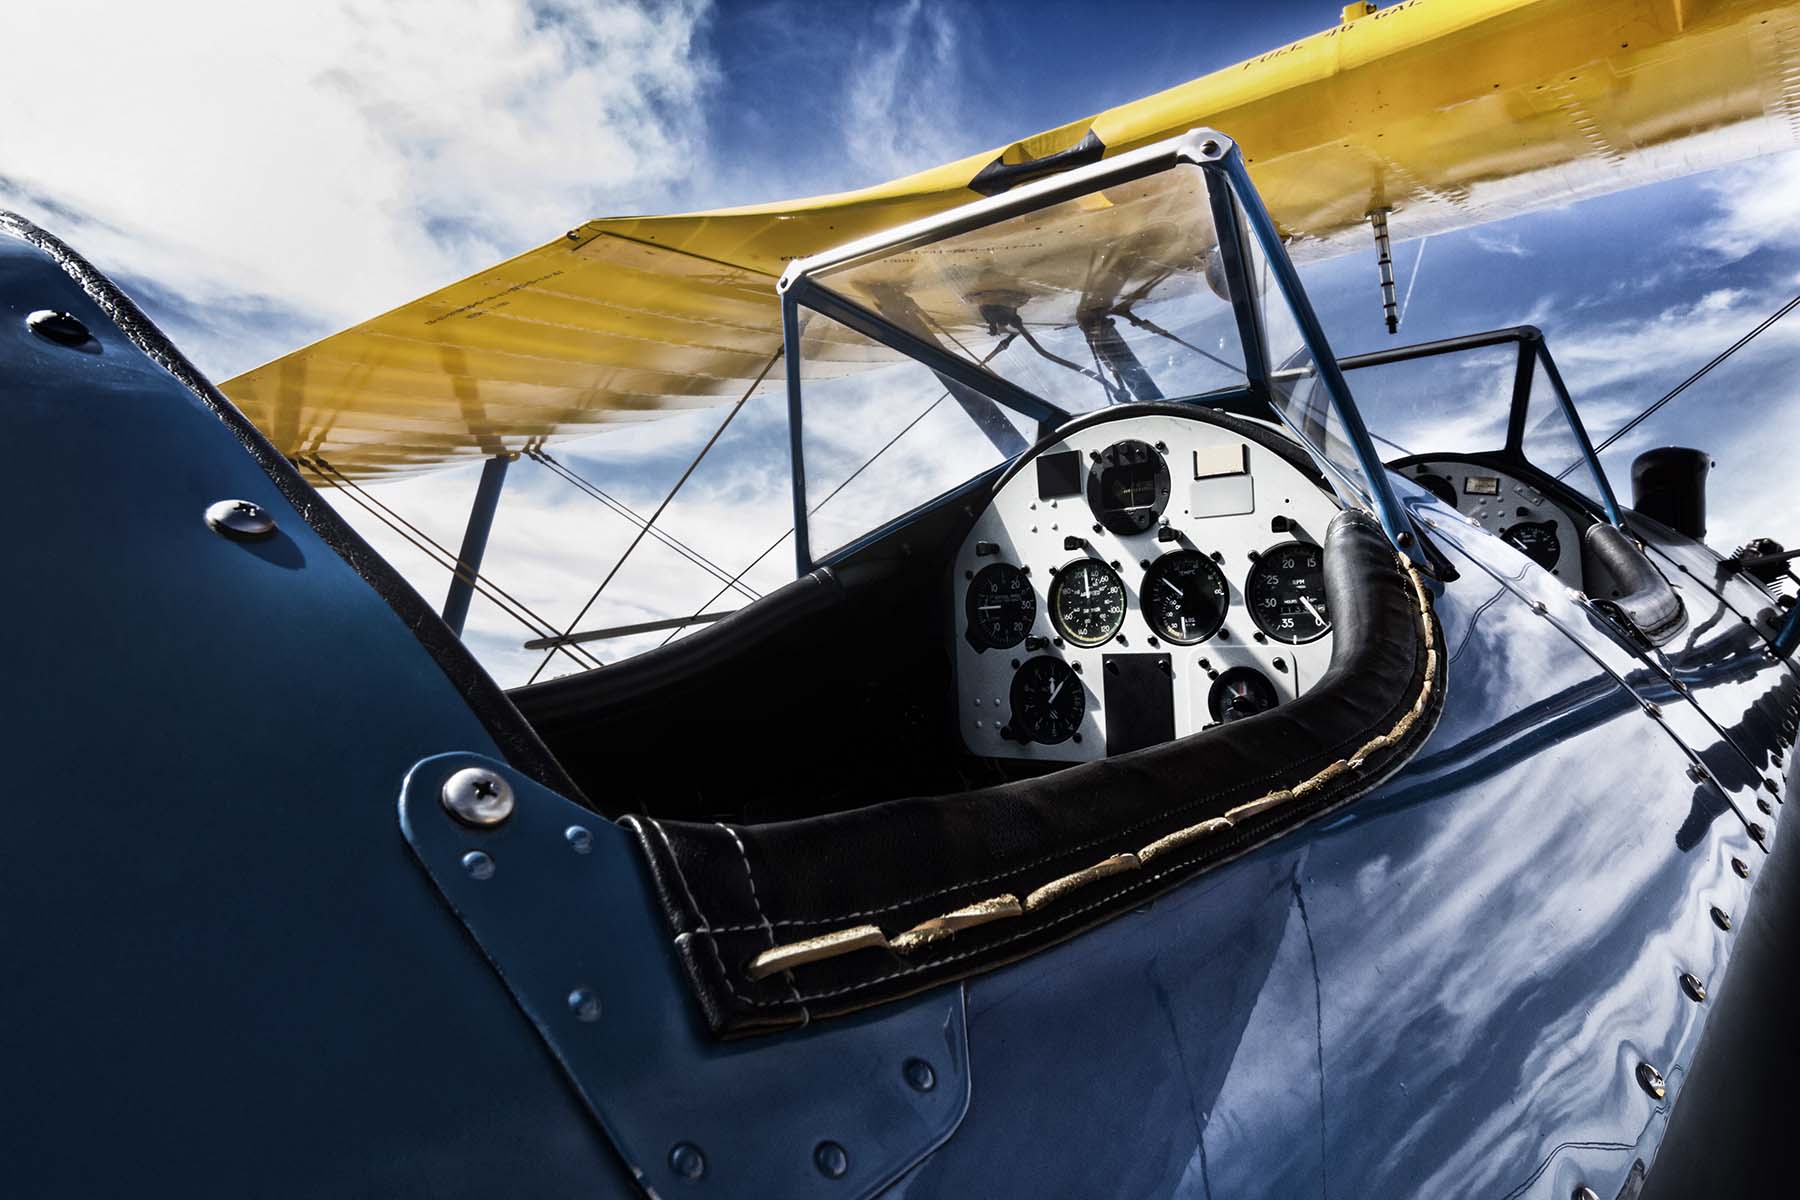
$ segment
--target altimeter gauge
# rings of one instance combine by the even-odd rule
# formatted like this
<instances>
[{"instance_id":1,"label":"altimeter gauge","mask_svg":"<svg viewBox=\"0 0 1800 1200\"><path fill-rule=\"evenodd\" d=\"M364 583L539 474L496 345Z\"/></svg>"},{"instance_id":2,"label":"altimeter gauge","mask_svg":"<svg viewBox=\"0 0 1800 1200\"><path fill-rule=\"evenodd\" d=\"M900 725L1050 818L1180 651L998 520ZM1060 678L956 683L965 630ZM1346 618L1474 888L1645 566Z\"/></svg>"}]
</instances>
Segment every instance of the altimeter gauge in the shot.
<instances>
[{"instance_id":1,"label":"altimeter gauge","mask_svg":"<svg viewBox=\"0 0 1800 1200\"><path fill-rule=\"evenodd\" d=\"M1085 713L1085 693L1080 679L1066 662L1049 655L1028 659L1015 673L1011 684L1010 697L1012 715L1010 733L1019 740L1051 744L1061 743L1076 735Z\"/></svg>"},{"instance_id":2,"label":"altimeter gauge","mask_svg":"<svg viewBox=\"0 0 1800 1200\"><path fill-rule=\"evenodd\" d=\"M1126 609L1126 593L1122 580L1107 564L1095 559L1082 558L1071 562L1058 573L1048 597L1051 621L1060 635L1071 644L1083 647L1098 646L1116 635L1123 625Z\"/></svg>"},{"instance_id":3,"label":"altimeter gauge","mask_svg":"<svg viewBox=\"0 0 1800 1200\"><path fill-rule=\"evenodd\" d=\"M1253 620L1266 636L1289 645L1314 641L1330 629L1330 618L1323 577L1322 552L1320 546L1295 541L1278 544L1262 552L1250 572L1243 591Z\"/></svg>"},{"instance_id":4,"label":"altimeter gauge","mask_svg":"<svg viewBox=\"0 0 1800 1200\"><path fill-rule=\"evenodd\" d=\"M985 567L975 575L966 592L966 610L969 640L979 648L1005 649L1018 645L1028 634L1036 618L1037 603L1026 573L1019 567L1005 563L994 563Z\"/></svg>"},{"instance_id":5,"label":"altimeter gauge","mask_svg":"<svg viewBox=\"0 0 1800 1200\"><path fill-rule=\"evenodd\" d=\"M1213 636L1223 624L1229 604L1229 589L1223 573L1211 558L1197 551L1185 550L1160 556L1150 567L1142 584L1140 602L1145 618L1153 630L1166 641L1180 645L1195 644Z\"/></svg>"}]
</instances>

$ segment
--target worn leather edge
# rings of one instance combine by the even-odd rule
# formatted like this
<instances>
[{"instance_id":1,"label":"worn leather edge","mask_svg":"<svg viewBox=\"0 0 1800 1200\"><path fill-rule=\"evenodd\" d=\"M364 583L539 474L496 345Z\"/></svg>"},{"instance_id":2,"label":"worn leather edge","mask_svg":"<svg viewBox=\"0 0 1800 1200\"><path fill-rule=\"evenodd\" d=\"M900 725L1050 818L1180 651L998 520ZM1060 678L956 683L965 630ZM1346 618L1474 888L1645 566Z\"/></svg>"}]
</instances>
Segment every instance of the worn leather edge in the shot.
<instances>
[{"instance_id":1,"label":"worn leather edge","mask_svg":"<svg viewBox=\"0 0 1800 1200\"><path fill-rule=\"evenodd\" d=\"M1253 814L1136 866L1106 866L1171 834L1315 775L1396 726L1421 692L1429 656L1414 590L1377 525L1363 513L1346 513L1335 519L1324 542L1335 632L1333 664L1315 689L1287 705L1228 727L1036 779L956 795L907 799L800 821L745 827L626 818L648 860L682 962L709 1027L719 1036L741 1036L847 1013L999 966L1066 939L1367 791L1400 766L1428 734L1441 705L1443 656L1438 655L1426 711L1398 737L1295 800ZM890 939L970 905L1024 899L1074 873L1085 878L1038 907L892 948ZM859 946L752 979L751 963L765 951L831 937Z\"/></svg>"}]
</instances>

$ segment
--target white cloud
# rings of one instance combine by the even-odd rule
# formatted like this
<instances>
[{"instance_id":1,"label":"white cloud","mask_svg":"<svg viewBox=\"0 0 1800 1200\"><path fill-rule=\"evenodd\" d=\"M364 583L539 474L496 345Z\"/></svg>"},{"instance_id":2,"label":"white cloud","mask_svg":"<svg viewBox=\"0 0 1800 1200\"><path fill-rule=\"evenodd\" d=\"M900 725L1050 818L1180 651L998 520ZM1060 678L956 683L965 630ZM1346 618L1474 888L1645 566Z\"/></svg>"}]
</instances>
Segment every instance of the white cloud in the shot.
<instances>
[{"instance_id":1,"label":"white cloud","mask_svg":"<svg viewBox=\"0 0 1800 1200\"><path fill-rule=\"evenodd\" d=\"M314 332L354 322L537 244L613 207L637 209L689 174L704 145L700 106L713 72L696 47L705 0L610 1L566 7L523 0L409 0L266 3L203 0L148 5L72 0L14 8L0 43L0 104L8 113L5 154L0 160L0 204L20 208L113 272L153 281L189 304L219 306L272 297ZM193 346L202 366L222 376L291 346L228 347ZM65 54L74 30L79 62Z\"/></svg>"},{"instance_id":2,"label":"white cloud","mask_svg":"<svg viewBox=\"0 0 1800 1200\"><path fill-rule=\"evenodd\" d=\"M1477 231L1470 234L1470 241L1479 248L1492 252L1520 258L1529 257L1532 253L1523 243L1518 234L1489 233Z\"/></svg>"},{"instance_id":3,"label":"white cloud","mask_svg":"<svg viewBox=\"0 0 1800 1200\"><path fill-rule=\"evenodd\" d=\"M958 18L949 10L927 0L911 0L875 20L875 32L845 58L859 67L846 75L843 132L851 161L878 180L925 169L969 153L971 148L956 141L953 134L962 127L962 79L957 52Z\"/></svg>"},{"instance_id":4,"label":"white cloud","mask_svg":"<svg viewBox=\"0 0 1800 1200\"><path fill-rule=\"evenodd\" d=\"M1791 152L1751 161L1718 174L1706 188L1717 203L1717 213L1697 231L1696 240L1705 249L1735 260L1767 246L1791 247L1800 241L1800 207L1795 198L1800 195L1800 152Z\"/></svg>"}]
</instances>

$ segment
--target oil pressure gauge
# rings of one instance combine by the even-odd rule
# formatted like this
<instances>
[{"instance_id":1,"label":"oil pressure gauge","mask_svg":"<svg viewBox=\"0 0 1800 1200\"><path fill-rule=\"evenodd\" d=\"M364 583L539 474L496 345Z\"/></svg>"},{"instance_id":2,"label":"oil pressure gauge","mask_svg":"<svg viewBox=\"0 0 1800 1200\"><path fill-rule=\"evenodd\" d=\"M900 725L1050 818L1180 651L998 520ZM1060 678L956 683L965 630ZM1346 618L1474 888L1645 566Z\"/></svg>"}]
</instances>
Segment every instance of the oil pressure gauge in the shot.
<instances>
[{"instance_id":1,"label":"oil pressure gauge","mask_svg":"<svg viewBox=\"0 0 1800 1200\"><path fill-rule=\"evenodd\" d=\"M1316 545L1294 541L1279 544L1264 551L1253 566L1244 587L1245 599L1256 626L1270 638L1290 645L1314 641L1330 629L1329 609L1323 581L1322 550Z\"/></svg>"}]
</instances>

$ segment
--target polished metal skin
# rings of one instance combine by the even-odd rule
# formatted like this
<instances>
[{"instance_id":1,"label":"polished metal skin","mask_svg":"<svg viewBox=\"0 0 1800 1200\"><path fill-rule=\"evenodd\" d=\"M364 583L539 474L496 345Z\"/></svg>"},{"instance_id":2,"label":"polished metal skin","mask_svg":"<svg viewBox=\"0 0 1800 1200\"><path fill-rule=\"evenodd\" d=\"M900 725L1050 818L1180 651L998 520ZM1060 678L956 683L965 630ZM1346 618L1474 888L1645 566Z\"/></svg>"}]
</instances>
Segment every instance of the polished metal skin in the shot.
<instances>
[{"instance_id":1,"label":"polished metal skin","mask_svg":"<svg viewBox=\"0 0 1800 1200\"><path fill-rule=\"evenodd\" d=\"M1646 535L1689 607L1689 629L1657 652L1644 651L1518 552L1426 497L1404 500L1459 574L1437 597L1448 661L1445 713L1421 753L1370 795L1071 941L973 980L853 1017L741 1043L708 1043L622 832L522 776L425 639L432 615L403 619L315 527L231 429L136 346L44 251L0 235L0 393L8 436L34 449L9 463L7 626L0 657L13 697L0 735L23 780L9 790L0 907L7 923L5 1189L9 1194L572 1196L683 1195L970 1195L1612 1197L1656 1177L1658 1153L1732 1086L1702 1081L1755 1055L1758 1018L1738 947L1756 945L1797 876L1784 824L1797 705L1794 667L1769 651L1774 606L1700 545ZM514 789L510 817L468 826L444 806L444 782L463 767L492 771ZM261 506L276 526L260 540L227 540L196 517L223 495ZM24 313L66 311L91 331L92 349L72 351L28 330ZM780 1165L781 1186L743 1168L752 1146ZM708 1080L743 1088L722 1113L706 1109ZM924 1013L938 1013L931 1049L915 1048ZM892 1113L924 1113L903 1138Z\"/></svg>"}]
</instances>

